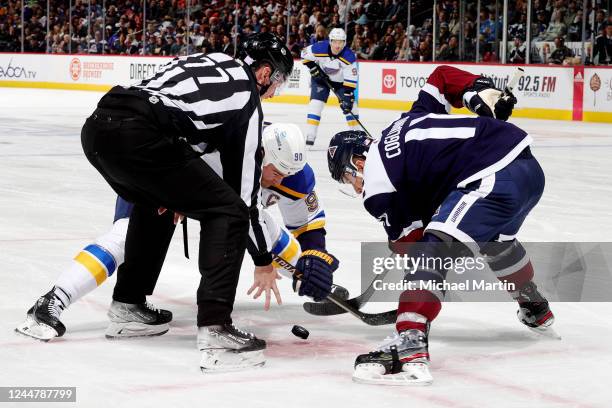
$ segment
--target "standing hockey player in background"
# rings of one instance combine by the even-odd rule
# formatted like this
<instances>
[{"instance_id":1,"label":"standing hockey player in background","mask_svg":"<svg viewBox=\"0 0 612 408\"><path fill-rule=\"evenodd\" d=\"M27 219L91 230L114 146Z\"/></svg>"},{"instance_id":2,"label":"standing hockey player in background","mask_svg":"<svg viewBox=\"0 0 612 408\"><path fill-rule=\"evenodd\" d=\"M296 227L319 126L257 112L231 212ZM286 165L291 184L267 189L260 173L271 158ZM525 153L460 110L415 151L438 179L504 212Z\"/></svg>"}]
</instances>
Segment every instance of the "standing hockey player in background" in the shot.
<instances>
[{"instance_id":1,"label":"standing hockey player in background","mask_svg":"<svg viewBox=\"0 0 612 408\"><path fill-rule=\"evenodd\" d=\"M331 140L328 152L328 164L333 179L352 184L356 192L363 193L364 206L369 213L382 222L391 242L422 242L416 253L408 252L408 256L438 259L473 256L464 243L477 243L489 266L501 282L514 283L516 290L510 293L519 305L518 316L520 321L535 331L548 332L554 319L547 302L533 282L534 271L526 251L515 238L526 217L540 199L544 188L544 173L530 151L531 137L516 126L506 122L516 101L512 95L505 95L495 88L490 79L476 76L449 66L440 66L434 70L410 111L404 114L383 131L380 140L370 140L361 130L337 133ZM439 313L444 293L419 288L418 281L444 282L447 272L440 263L435 263L436 269L419 268L414 274L407 274L405 280L417 282L416 289L403 292L399 300L395 335L387 340L374 352L358 356L355 365L354 380L359 382L405 384L429 384L432 380L429 370L428 333L429 326ZM448 115L451 106L460 107L464 105L480 116Z\"/></svg>"},{"instance_id":2,"label":"standing hockey player in background","mask_svg":"<svg viewBox=\"0 0 612 408\"><path fill-rule=\"evenodd\" d=\"M343 113L346 117L347 125L353 130L357 128L358 111L354 94L358 82L358 74L355 55L346 44L346 33L341 28L333 28L329 35L329 40L320 41L303 49L301 55L303 64L309 68L312 77L310 101L308 106L307 121L306 144L312 146L315 142L323 108L330 94L330 90L324 78L328 79L334 89L342 98L339 102Z\"/></svg>"},{"instance_id":3,"label":"standing hockey player in background","mask_svg":"<svg viewBox=\"0 0 612 408\"><path fill-rule=\"evenodd\" d=\"M312 251L327 252L325 234L325 213L315 190L315 178L313 170L306 162L304 137L296 125L276 123L265 127L262 136L264 155L261 183L263 196L262 201L265 208L278 204L285 226L280 227L266 211L262 212L270 244L270 252L295 266L305 267L299 260ZM70 305L105 282L123 262L125 240L129 218L133 205L118 197L115 212L115 220L111 231L101 236L77 254L70 267L61 274L51 291L42 296L28 312L26 320L16 331L44 341L63 335L66 329L60 318L61 313ZM142 322L112 322L107 333L108 338L122 338L148 335L150 326ZM265 309L269 308L272 292L280 305L280 295L274 279L270 284L256 274L254 283L248 293L255 291L255 297L265 293ZM201 156L219 175L222 170L218 155L212 153ZM318 300L327 294L325 290L310 291L307 286L293 287L301 295L310 294ZM148 270L156 270L155 275L159 274L160 264L142 266ZM160 334L159 329L168 330L167 323L155 329L155 334ZM328 277L331 285L331 269ZM159 217L170 216L165 213ZM119 331L116 326L125 329Z\"/></svg>"}]
</instances>

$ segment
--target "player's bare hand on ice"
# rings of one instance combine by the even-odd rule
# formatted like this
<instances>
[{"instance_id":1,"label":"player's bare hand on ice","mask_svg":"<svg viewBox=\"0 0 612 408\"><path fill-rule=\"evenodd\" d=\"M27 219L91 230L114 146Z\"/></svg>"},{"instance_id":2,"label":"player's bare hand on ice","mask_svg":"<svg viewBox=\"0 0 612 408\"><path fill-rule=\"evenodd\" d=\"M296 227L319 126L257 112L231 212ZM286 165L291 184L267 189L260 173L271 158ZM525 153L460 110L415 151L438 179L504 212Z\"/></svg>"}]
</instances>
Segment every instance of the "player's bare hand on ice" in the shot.
<instances>
[{"instance_id":1,"label":"player's bare hand on ice","mask_svg":"<svg viewBox=\"0 0 612 408\"><path fill-rule=\"evenodd\" d=\"M304 277L300 280L294 277L293 288L300 296L307 296L311 297L316 301L320 301L326 298L331 292L331 288L333 281L333 272L339 267L339 260L332 255L322 251L312 250L307 250L302 253L301 257L297 260L296 268L302 272Z\"/></svg>"},{"instance_id":2,"label":"player's bare hand on ice","mask_svg":"<svg viewBox=\"0 0 612 408\"><path fill-rule=\"evenodd\" d=\"M246 294L249 295L256 290L253 298L256 299L260 297L262 293L265 293L265 298L264 309L269 311L271 300L271 291L274 295L279 306L283 303L276 283L277 280L281 279L280 275L276 272L272 264L265 266L256 266L254 273L254 282Z\"/></svg>"},{"instance_id":3,"label":"player's bare hand on ice","mask_svg":"<svg viewBox=\"0 0 612 408\"><path fill-rule=\"evenodd\" d=\"M184 219L184 215L175 212L174 215L173 221L175 225L178 225ZM160 207L158 210L158 215L163 215L167 210L166 208Z\"/></svg>"},{"instance_id":4,"label":"player's bare hand on ice","mask_svg":"<svg viewBox=\"0 0 612 408\"><path fill-rule=\"evenodd\" d=\"M510 117L517 100L512 93L505 94L500 90L496 88L492 79L485 77L481 77L476 79L472 85L466 89L463 95L464 105L471 111L481 116L493 117L505 121Z\"/></svg>"}]
</instances>

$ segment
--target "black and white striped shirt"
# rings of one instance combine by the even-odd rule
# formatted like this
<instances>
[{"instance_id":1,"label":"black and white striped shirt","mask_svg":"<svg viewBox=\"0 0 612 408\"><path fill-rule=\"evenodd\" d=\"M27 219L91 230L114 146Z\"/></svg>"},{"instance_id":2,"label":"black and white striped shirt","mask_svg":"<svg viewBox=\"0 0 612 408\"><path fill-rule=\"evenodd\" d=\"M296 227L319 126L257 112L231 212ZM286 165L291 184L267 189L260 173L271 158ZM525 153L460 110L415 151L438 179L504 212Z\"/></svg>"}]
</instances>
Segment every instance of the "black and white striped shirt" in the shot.
<instances>
[{"instance_id":1,"label":"black and white striped shirt","mask_svg":"<svg viewBox=\"0 0 612 408\"><path fill-rule=\"evenodd\" d=\"M255 78L248 66L226 54L213 53L208 55L196 54L176 58L164 66L153 76L130 88L144 91L151 95L150 101L160 108L160 101L171 115L180 133L198 152L217 155L220 168L215 169L240 196L250 209L250 224L248 249L256 265L266 265L271 262L269 234L259 215L261 210L260 183L263 154L261 147L261 136L263 113Z\"/></svg>"}]
</instances>

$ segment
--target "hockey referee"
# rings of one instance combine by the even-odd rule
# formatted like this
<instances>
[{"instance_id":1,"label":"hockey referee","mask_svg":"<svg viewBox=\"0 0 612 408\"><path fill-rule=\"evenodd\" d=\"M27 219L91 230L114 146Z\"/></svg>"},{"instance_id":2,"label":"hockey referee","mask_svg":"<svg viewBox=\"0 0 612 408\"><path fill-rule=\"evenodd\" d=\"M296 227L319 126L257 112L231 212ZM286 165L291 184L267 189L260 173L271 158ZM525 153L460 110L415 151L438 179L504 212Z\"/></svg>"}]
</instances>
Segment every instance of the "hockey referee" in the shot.
<instances>
[{"instance_id":1,"label":"hockey referee","mask_svg":"<svg viewBox=\"0 0 612 408\"><path fill-rule=\"evenodd\" d=\"M159 266L163 263L175 227L172 212L200 221L199 267L201 279L197 294L198 313L197 317L198 337L212 335L226 341L223 346L235 349L235 361L219 362L217 366L201 368L213 370L263 364L264 341L233 326L231 315L244 252L247 247L258 271L268 271L273 280L272 256L267 249L265 228L259 214L261 207L259 189L263 155L261 140L263 117L261 99L270 98L287 79L293 68L291 53L279 38L268 32L249 36L242 45L238 60L221 53L190 55L176 58L164 66L153 76L131 87L116 86L104 95L82 129L81 140L86 157L119 195L135 204L130 220L125 247L125 262L118 270L113 300L108 314L117 333L146 336L164 334L173 316L169 311L157 309L145 300L152 292L160 270ZM204 153L217 154L223 180L199 156Z\"/></svg>"}]
</instances>

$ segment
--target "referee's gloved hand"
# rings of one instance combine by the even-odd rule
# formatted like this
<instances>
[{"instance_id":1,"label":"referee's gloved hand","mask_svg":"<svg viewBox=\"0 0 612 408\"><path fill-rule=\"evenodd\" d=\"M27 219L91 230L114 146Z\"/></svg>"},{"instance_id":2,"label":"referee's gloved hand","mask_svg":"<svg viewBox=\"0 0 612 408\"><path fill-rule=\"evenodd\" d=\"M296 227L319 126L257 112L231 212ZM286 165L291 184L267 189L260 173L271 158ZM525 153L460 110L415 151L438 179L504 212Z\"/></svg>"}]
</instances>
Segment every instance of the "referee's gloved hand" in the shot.
<instances>
[{"instance_id":1,"label":"referee's gloved hand","mask_svg":"<svg viewBox=\"0 0 612 408\"><path fill-rule=\"evenodd\" d=\"M332 255L321 251L313 250L307 250L302 253L301 257L297 260L296 268L304 274L301 281L294 277L293 282L293 289L301 296L307 296L311 297L316 301L320 301L326 298L330 294L333 281L333 272L339 267L339 261Z\"/></svg>"},{"instance_id":2,"label":"referee's gloved hand","mask_svg":"<svg viewBox=\"0 0 612 408\"><path fill-rule=\"evenodd\" d=\"M345 89L341 103L341 107L343 114L347 115L348 114L352 112L352 110L354 103L354 95L352 91L346 90Z\"/></svg>"},{"instance_id":3,"label":"referee's gloved hand","mask_svg":"<svg viewBox=\"0 0 612 408\"><path fill-rule=\"evenodd\" d=\"M506 95L500 90L495 87L492 79L485 77L478 77L471 86L466 89L463 95L463 101L465 106L471 111L480 116L492 117L506 121L510 116L517 101L513 94Z\"/></svg>"}]
</instances>

